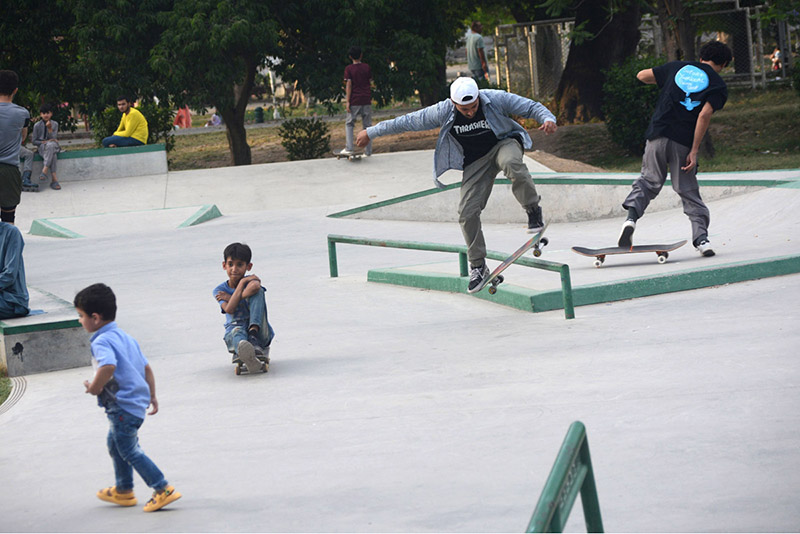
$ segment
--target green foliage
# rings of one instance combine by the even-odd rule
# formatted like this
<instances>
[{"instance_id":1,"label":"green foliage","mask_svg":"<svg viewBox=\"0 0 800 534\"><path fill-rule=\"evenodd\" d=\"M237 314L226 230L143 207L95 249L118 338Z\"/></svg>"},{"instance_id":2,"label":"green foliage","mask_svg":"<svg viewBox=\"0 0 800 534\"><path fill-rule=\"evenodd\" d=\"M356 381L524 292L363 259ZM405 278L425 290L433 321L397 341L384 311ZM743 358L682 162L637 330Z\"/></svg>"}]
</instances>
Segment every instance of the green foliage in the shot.
<instances>
[{"instance_id":1,"label":"green foliage","mask_svg":"<svg viewBox=\"0 0 800 534\"><path fill-rule=\"evenodd\" d=\"M645 133L655 107L658 92L656 86L643 84L636 79L636 75L639 71L650 68L661 62L651 56L642 58L631 58L622 64L614 66L606 72L606 81L603 86L605 125L614 143L636 155L643 154L645 142Z\"/></svg>"},{"instance_id":2,"label":"green foliage","mask_svg":"<svg viewBox=\"0 0 800 534\"><path fill-rule=\"evenodd\" d=\"M170 108L152 103L142 103L137 108L148 121L148 139L147 144L164 143L167 151L171 151L175 145L175 140L172 134L174 114ZM91 121L93 137L97 145L100 146L103 138L113 135L119 125L121 118L121 114L116 107L110 107L92 116Z\"/></svg>"},{"instance_id":3,"label":"green foliage","mask_svg":"<svg viewBox=\"0 0 800 534\"><path fill-rule=\"evenodd\" d=\"M323 121L315 118L309 119L298 118L284 121L280 126L278 130L282 146L286 149L289 160L315 159L323 156L330 151L330 137L328 125Z\"/></svg>"}]
</instances>

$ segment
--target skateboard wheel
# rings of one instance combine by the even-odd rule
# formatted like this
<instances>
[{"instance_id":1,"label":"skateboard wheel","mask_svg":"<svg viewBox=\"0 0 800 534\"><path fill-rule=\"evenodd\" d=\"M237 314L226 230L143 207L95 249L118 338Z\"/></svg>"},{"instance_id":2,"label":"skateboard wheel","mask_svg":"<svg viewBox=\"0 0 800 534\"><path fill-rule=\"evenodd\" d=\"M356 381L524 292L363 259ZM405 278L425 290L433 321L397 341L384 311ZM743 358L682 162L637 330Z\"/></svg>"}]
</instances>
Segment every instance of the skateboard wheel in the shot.
<instances>
[{"instance_id":1,"label":"skateboard wheel","mask_svg":"<svg viewBox=\"0 0 800 534\"><path fill-rule=\"evenodd\" d=\"M600 268L603 264L603 260L597 259L594 261L594 265L596 268Z\"/></svg>"},{"instance_id":2,"label":"skateboard wheel","mask_svg":"<svg viewBox=\"0 0 800 534\"><path fill-rule=\"evenodd\" d=\"M538 257L540 257L542 253L542 252L539 248L535 248L533 251L533 256Z\"/></svg>"},{"instance_id":3,"label":"skateboard wheel","mask_svg":"<svg viewBox=\"0 0 800 534\"><path fill-rule=\"evenodd\" d=\"M657 260L659 264L663 264L666 263L667 260L669 255L666 251L665 253L661 254L658 255L658 260Z\"/></svg>"},{"instance_id":4,"label":"skateboard wheel","mask_svg":"<svg viewBox=\"0 0 800 534\"><path fill-rule=\"evenodd\" d=\"M237 365L235 369L235 373L237 376L241 374L241 367Z\"/></svg>"},{"instance_id":5,"label":"skateboard wheel","mask_svg":"<svg viewBox=\"0 0 800 534\"><path fill-rule=\"evenodd\" d=\"M497 288L494 286L492 286L488 288L488 290L489 294L493 295L497 292Z\"/></svg>"},{"instance_id":6,"label":"skateboard wheel","mask_svg":"<svg viewBox=\"0 0 800 534\"><path fill-rule=\"evenodd\" d=\"M549 244L549 240L547 237L543 237L540 241L540 246L543 247Z\"/></svg>"}]
</instances>

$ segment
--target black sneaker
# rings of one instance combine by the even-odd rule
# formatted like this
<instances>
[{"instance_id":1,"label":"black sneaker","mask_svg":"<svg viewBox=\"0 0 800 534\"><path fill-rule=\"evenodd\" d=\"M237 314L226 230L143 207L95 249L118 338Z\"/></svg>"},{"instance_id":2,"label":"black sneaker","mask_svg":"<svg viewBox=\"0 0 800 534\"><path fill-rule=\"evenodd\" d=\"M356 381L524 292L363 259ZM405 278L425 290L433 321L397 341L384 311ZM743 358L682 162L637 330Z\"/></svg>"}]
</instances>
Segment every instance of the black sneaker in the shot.
<instances>
[{"instance_id":1,"label":"black sneaker","mask_svg":"<svg viewBox=\"0 0 800 534\"><path fill-rule=\"evenodd\" d=\"M544 225L541 207L537 205L529 207L526 211L528 215L528 228L527 232L531 234L537 233L543 229Z\"/></svg>"},{"instance_id":2,"label":"black sneaker","mask_svg":"<svg viewBox=\"0 0 800 534\"><path fill-rule=\"evenodd\" d=\"M622 248L632 248L632 236L634 232L636 225L636 221L631 219L627 219L623 225L621 231L620 235L618 239L618 246Z\"/></svg>"},{"instance_id":3,"label":"black sneaker","mask_svg":"<svg viewBox=\"0 0 800 534\"><path fill-rule=\"evenodd\" d=\"M470 271L470 281L468 287L468 292L475 292L482 284L485 279L489 276L490 272L485 263L482 267L473 267Z\"/></svg>"},{"instance_id":4,"label":"black sneaker","mask_svg":"<svg viewBox=\"0 0 800 534\"><path fill-rule=\"evenodd\" d=\"M264 351L260 344L259 340L255 333L250 332L248 335L248 340L254 348L256 355L264 355Z\"/></svg>"}]
</instances>

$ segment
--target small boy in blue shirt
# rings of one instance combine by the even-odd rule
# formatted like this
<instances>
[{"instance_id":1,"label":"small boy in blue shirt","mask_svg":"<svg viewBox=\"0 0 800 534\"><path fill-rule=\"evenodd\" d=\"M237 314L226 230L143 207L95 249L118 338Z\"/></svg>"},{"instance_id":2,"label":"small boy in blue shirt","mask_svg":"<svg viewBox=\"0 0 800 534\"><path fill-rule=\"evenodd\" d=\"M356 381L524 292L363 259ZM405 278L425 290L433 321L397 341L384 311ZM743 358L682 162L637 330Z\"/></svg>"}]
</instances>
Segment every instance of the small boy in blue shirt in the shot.
<instances>
[{"instance_id":1,"label":"small boy in blue shirt","mask_svg":"<svg viewBox=\"0 0 800 534\"><path fill-rule=\"evenodd\" d=\"M269 346L274 336L274 332L268 320L265 291L258 276L253 274L246 276L253 266L251 262L252 254L250 247L240 243L232 243L225 248L224 253L223 269L227 274L229 279L214 288L213 295L226 317L224 340L228 349L233 355L233 363L238 363L241 350L252 351L268 364Z\"/></svg>"},{"instance_id":2,"label":"small boy in blue shirt","mask_svg":"<svg viewBox=\"0 0 800 534\"><path fill-rule=\"evenodd\" d=\"M97 396L99 405L105 409L110 425L107 441L108 450L114 465L116 485L98 491L97 496L101 500L124 506L133 506L137 504L133 489L133 469L137 471L147 485L154 489L153 497L144 506L145 513L155 511L180 498L181 494L169 484L160 470L145 454L138 442L138 430L144 421L148 406L152 406L149 416L158 413L154 374L135 339L120 329L114 321L117 307L114 293L107 285L97 283L82 290L73 299L81 324L87 332L92 333L91 342L92 358L96 371L92 381L84 381L87 393Z\"/></svg>"}]
</instances>

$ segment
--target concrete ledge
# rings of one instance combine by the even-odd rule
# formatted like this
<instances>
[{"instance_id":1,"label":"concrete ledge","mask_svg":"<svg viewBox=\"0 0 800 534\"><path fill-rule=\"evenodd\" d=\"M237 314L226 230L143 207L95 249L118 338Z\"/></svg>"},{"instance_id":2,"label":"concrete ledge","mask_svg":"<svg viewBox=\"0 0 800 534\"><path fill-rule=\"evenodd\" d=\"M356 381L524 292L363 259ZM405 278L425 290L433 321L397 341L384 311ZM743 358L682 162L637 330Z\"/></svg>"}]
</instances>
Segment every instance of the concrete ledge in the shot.
<instances>
[{"instance_id":1,"label":"concrete ledge","mask_svg":"<svg viewBox=\"0 0 800 534\"><path fill-rule=\"evenodd\" d=\"M624 300L668 293L715 286L765 278L800 273L800 254L766 259L762 261L747 261L675 272L660 275L572 287L573 306L579 306ZM392 269L377 269L368 271L368 281L435 290L467 294L468 279L461 276L396 268ZM563 309L563 298L560 290L539 291L504 283L499 286L496 295L491 295L485 290L471 296L525 311L539 312Z\"/></svg>"},{"instance_id":2,"label":"concrete ledge","mask_svg":"<svg viewBox=\"0 0 800 534\"><path fill-rule=\"evenodd\" d=\"M91 357L89 337L80 325L72 304L46 292L29 287L31 314L25 317L0 320L0 369L6 370L11 377L91 365Z\"/></svg>"},{"instance_id":3,"label":"concrete ledge","mask_svg":"<svg viewBox=\"0 0 800 534\"><path fill-rule=\"evenodd\" d=\"M60 152L58 156L57 174L59 181L74 181L164 174L168 172L166 149L164 144L155 144L133 147L108 148ZM42 169L43 164L41 156L37 153L34 158L32 181L36 183Z\"/></svg>"}]
</instances>

